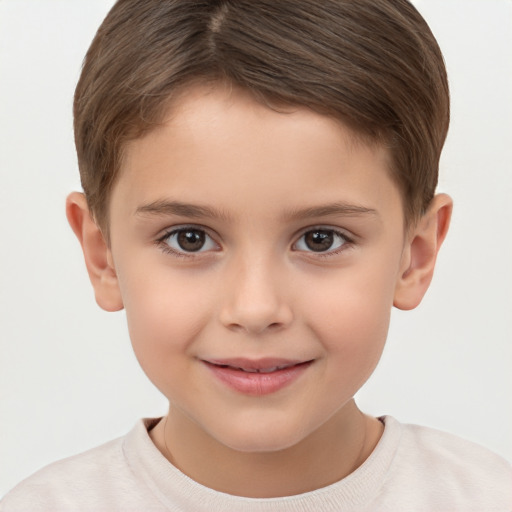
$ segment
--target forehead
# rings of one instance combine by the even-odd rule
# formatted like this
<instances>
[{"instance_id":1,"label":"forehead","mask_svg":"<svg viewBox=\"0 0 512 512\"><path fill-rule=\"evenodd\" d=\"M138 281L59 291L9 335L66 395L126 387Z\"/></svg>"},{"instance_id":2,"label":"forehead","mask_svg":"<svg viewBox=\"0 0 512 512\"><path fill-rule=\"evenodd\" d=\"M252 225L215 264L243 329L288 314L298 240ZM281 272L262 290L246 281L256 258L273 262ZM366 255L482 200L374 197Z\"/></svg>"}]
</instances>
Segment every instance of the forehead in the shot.
<instances>
[{"instance_id":1,"label":"forehead","mask_svg":"<svg viewBox=\"0 0 512 512\"><path fill-rule=\"evenodd\" d=\"M248 92L226 86L195 86L184 91L172 104L165 122L144 137L131 142L126 148L119 180L114 188L112 200L117 196L125 205L127 214L148 203L164 199L169 195L187 201L205 200L246 213L264 210L270 213L281 207L291 209L308 203L344 201L362 205L370 199L377 207L379 202L391 200L400 202L398 191L388 173L390 154L382 145L365 143L359 136L338 121L300 106L270 107L256 101Z\"/></svg>"}]
</instances>

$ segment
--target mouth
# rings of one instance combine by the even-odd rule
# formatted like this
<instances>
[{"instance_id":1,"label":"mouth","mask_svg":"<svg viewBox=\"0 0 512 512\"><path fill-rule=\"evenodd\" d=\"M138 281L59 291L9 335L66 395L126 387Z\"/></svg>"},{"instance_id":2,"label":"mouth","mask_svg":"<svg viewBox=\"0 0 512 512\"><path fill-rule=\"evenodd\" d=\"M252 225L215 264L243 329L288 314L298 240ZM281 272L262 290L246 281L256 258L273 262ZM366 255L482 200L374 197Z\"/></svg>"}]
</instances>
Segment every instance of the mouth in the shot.
<instances>
[{"instance_id":1,"label":"mouth","mask_svg":"<svg viewBox=\"0 0 512 512\"><path fill-rule=\"evenodd\" d=\"M290 360L270 358L256 360L242 359L201 360L219 381L238 392L250 395L264 395L276 392L298 379L315 360Z\"/></svg>"},{"instance_id":2,"label":"mouth","mask_svg":"<svg viewBox=\"0 0 512 512\"><path fill-rule=\"evenodd\" d=\"M269 373L297 366L304 365L312 362L312 360L303 361L299 360L291 360L272 358L258 359L256 360L237 358L235 359L205 360L204 363L224 368L231 369L251 373Z\"/></svg>"}]
</instances>

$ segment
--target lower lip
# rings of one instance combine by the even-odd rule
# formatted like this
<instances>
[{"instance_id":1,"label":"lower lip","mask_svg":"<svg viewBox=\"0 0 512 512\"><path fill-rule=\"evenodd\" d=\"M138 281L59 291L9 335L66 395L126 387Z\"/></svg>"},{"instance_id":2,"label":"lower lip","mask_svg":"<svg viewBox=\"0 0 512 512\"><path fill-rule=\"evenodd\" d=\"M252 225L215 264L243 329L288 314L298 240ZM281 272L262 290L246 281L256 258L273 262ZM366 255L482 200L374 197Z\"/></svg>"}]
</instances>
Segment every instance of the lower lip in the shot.
<instances>
[{"instance_id":1,"label":"lower lip","mask_svg":"<svg viewBox=\"0 0 512 512\"><path fill-rule=\"evenodd\" d=\"M267 395L278 391L289 385L302 375L312 363L311 361L268 373L261 373L247 372L228 367L224 367L205 362L205 364L215 377L228 386L238 392L249 395L258 396Z\"/></svg>"}]
</instances>

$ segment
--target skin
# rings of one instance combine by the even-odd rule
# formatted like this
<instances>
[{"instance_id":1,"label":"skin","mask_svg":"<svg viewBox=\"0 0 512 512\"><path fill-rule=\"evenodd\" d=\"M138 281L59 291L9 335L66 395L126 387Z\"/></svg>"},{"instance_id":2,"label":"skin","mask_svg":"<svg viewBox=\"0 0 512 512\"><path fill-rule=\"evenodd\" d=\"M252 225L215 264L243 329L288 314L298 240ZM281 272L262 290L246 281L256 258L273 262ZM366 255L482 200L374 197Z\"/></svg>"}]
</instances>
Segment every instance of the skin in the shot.
<instances>
[{"instance_id":1,"label":"skin","mask_svg":"<svg viewBox=\"0 0 512 512\"><path fill-rule=\"evenodd\" d=\"M82 194L70 194L67 205L68 218L83 247L86 263L99 305L110 312L125 307L132 344L140 364L155 386L169 399L169 414L150 433L154 443L173 464L198 482L223 492L252 497L271 497L298 494L328 485L350 474L368 458L382 434L382 423L361 413L352 398L376 367L385 344L392 305L409 310L419 303L430 283L438 250L446 234L451 212L451 199L438 194L427 213L415 224L406 228L401 195L389 173L390 157L385 147L360 143L344 125L299 106L277 112L254 101L247 93L233 88L194 86L175 103L166 123L127 146L121 173L110 198L109 246L91 217ZM254 359L269 357L312 362L296 380L277 392L259 396L237 392L218 380L202 361L234 357ZM206 232L206 244L197 252L186 252L168 232L185 226ZM322 228L333 244L322 252L311 251L304 234ZM168 205L176 201L211 209L200 212ZM317 208L335 204L329 211Z\"/></svg>"}]
</instances>

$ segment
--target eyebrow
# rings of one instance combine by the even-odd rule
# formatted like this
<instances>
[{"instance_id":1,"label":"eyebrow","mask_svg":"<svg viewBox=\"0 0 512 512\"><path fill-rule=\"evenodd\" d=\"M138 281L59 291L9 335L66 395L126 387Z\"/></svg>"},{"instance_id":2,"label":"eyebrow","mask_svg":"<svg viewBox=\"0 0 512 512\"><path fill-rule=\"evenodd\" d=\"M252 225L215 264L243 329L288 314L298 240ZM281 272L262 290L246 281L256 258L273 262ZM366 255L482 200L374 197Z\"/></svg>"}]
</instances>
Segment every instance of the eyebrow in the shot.
<instances>
[{"instance_id":1,"label":"eyebrow","mask_svg":"<svg viewBox=\"0 0 512 512\"><path fill-rule=\"evenodd\" d=\"M151 203L140 206L136 209L135 215L166 216L175 215L190 218L211 218L223 220L229 220L230 216L226 213L215 209L213 207L197 205L178 201L158 200Z\"/></svg>"},{"instance_id":2,"label":"eyebrow","mask_svg":"<svg viewBox=\"0 0 512 512\"><path fill-rule=\"evenodd\" d=\"M168 216L175 215L190 218L210 218L229 221L232 217L224 211L207 206L199 205L177 201L167 200L158 200L147 204L139 206L136 210L135 215L164 216ZM328 204L300 209L294 209L286 211L282 217L287 221L298 220L318 217L333 216L349 216L378 215L378 211L374 209L358 205L354 205L341 202L337 202Z\"/></svg>"},{"instance_id":3,"label":"eyebrow","mask_svg":"<svg viewBox=\"0 0 512 512\"><path fill-rule=\"evenodd\" d=\"M285 212L284 217L287 220L305 219L317 217L334 216L348 216L379 215L377 209L369 208L359 205L354 205L342 202L336 202L329 204L311 207L303 209L295 209Z\"/></svg>"}]
</instances>

